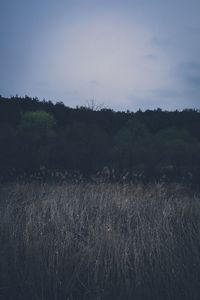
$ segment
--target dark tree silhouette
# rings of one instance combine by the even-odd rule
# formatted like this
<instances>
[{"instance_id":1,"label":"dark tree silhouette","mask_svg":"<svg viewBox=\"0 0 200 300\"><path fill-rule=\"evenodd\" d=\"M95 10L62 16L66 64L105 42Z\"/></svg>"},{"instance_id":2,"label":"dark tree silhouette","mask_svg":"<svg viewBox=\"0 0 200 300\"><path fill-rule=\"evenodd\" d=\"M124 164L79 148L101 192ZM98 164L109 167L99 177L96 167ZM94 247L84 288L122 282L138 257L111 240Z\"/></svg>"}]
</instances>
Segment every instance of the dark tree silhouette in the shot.
<instances>
[{"instance_id":1,"label":"dark tree silhouette","mask_svg":"<svg viewBox=\"0 0 200 300\"><path fill-rule=\"evenodd\" d=\"M200 179L200 112L196 110L188 110L169 112L160 109L134 112L116 112L107 108L97 109L90 107L78 107L74 109L66 106L61 102L54 104L50 101L40 101L36 98L15 96L10 98L0 97L0 176L2 180L15 179L25 173L27 177L39 172L44 167L48 174L58 172L71 173L76 172L80 173L86 178L90 178L96 174L101 174L103 169L110 170L116 180L120 180L123 176L130 180L140 180L153 181L157 180L178 181L188 183L198 183Z\"/></svg>"}]
</instances>

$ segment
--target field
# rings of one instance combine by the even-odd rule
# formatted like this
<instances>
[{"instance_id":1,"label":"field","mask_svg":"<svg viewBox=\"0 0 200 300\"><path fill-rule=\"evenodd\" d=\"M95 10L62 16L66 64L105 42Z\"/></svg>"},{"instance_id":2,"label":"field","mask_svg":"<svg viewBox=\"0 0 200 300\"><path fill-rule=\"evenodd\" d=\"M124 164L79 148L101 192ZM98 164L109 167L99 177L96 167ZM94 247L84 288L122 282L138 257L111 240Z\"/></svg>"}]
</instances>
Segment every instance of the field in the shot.
<instances>
[{"instance_id":1,"label":"field","mask_svg":"<svg viewBox=\"0 0 200 300\"><path fill-rule=\"evenodd\" d=\"M198 194L178 185L169 185L157 184L145 186L140 184L112 184L106 183L88 184L80 183L74 184L70 183L62 184L15 183L1 186L0 199L0 300L109 300L113 299L154 300L176 299L185 300L200 299L200 198Z\"/></svg>"}]
</instances>

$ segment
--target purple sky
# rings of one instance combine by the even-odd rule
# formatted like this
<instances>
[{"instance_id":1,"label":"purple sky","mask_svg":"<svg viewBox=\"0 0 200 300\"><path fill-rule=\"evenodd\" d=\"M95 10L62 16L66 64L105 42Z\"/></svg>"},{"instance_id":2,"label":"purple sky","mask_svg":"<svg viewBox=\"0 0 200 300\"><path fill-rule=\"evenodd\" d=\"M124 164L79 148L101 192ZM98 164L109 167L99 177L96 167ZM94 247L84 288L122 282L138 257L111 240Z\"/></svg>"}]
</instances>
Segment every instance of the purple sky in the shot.
<instances>
[{"instance_id":1,"label":"purple sky","mask_svg":"<svg viewBox=\"0 0 200 300\"><path fill-rule=\"evenodd\" d=\"M42 0L0 0L0 35L1 39L0 52L0 94L4 96L22 95L36 96L41 99L61 101L70 106L82 105L94 98L95 102L109 108L120 110L134 110L160 107L166 109L200 108L200 20L199 16L200 8L200 0L167 0L134 0Z\"/></svg>"}]
</instances>

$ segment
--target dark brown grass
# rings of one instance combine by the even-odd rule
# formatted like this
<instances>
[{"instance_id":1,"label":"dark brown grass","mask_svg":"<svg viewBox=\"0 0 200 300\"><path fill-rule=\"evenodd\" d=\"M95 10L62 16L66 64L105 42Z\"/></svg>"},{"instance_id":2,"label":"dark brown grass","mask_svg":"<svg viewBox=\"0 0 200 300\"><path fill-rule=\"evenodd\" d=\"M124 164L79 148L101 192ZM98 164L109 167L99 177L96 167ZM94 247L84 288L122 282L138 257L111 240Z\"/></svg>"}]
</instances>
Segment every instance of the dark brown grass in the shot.
<instances>
[{"instance_id":1,"label":"dark brown grass","mask_svg":"<svg viewBox=\"0 0 200 300\"><path fill-rule=\"evenodd\" d=\"M151 186L99 183L101 184L67 184L59 185L37 184L13 184L1 188L0 197L0 299L17 300L81 300L85 299L98 300L122 299L149 300L181 299L190 300L200 298L200 198L192 192L187 192L180 186L151 185Z\"/></svg>"}]
</instances>

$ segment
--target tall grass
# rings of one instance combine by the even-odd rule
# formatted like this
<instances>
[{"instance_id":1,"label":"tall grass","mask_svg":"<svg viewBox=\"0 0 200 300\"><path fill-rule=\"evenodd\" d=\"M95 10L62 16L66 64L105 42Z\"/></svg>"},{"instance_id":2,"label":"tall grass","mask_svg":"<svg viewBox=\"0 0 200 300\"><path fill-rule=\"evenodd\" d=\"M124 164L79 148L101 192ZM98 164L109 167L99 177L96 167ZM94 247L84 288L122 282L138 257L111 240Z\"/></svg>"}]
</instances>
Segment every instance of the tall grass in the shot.
<instances>
[{"instance_id":1,"label":"tall grass","mask_svg":"<svg viewBox=\"0 0 200 300\"><path fill-rule=\"evenodd\" d=\"M196 194L187 192L179 186L150 185L150 186L101 183L97 184L71 184L53 185L32 183L34 184L13 184L2 187L0 193L0 299L7 300L104 300L119 299L152 300L179 299L184 300L200 299L200 199Z\"/></svg>"}]
</instances>

